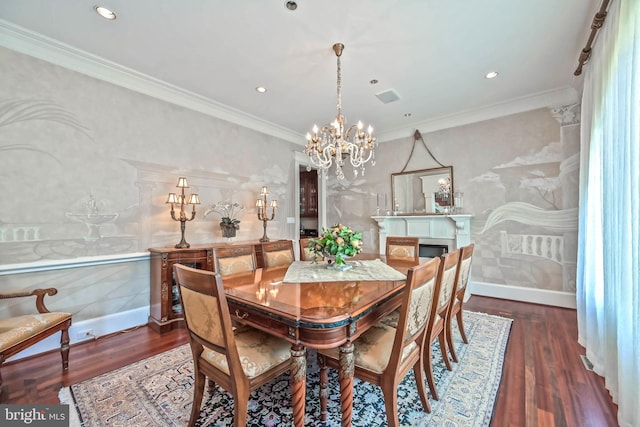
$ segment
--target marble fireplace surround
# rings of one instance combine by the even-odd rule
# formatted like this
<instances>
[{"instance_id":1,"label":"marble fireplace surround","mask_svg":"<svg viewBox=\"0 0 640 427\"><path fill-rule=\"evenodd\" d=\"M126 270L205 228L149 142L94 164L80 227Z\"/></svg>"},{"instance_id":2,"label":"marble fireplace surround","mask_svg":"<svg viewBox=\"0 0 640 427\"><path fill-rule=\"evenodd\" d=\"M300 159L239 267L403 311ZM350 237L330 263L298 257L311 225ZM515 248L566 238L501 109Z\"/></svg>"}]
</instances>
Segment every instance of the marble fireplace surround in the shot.
<instances>
[{"instance_id":1,"label":"marble fireplace surround","mask_svg":"<svg viewBox=\"0 0 640 427\"><path fill-rule=\"evenodd\" d=\"M385 254L387 236L418 237L421 244L440 245L447 245L450 251L471 244L470 225L472 214L455 214L449 215L433 214L431 215L409 215L375 216L371 217L378 223L379 231L379 254Z\"/></svg>"}]
</instances>

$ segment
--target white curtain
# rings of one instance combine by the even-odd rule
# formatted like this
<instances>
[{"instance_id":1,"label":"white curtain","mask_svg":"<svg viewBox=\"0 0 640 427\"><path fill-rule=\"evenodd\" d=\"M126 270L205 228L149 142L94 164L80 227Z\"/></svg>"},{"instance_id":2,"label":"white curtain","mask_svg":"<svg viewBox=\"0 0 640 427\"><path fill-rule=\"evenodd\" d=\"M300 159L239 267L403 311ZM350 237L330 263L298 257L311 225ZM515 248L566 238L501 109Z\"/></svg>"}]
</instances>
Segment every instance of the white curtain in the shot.
<instances>
[{"instance_id":1,"label":"white curtain","mask_svg":"<svg viewBox=\"0 0 640 427\"><path fill-rule=\"evenodd\" d=\"M640 141L640 0L612 0L604 26L596 38L591 59L586 65L582 108L578 265L577 278L577 306L579 343L586 348L586 355L593 364L595 372L604 377L606 386L618 408L618 422L620 426L640 426Z\"/></svg>"}]
</instances>

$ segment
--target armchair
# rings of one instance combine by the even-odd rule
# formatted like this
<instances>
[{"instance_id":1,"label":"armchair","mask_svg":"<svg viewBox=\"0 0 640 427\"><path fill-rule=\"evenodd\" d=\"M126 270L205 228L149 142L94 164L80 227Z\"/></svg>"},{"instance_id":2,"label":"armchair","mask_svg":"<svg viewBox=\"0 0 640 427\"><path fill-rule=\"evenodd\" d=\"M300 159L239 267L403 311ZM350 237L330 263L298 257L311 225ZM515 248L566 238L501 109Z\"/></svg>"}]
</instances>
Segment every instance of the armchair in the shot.
<instances>
[{"instance_id":1,"label":"armchair","mask_svg":"<svg viewBox=\"0 0 640 427\"><path fill-rule=\"evenodd\" d=\"M72 321L72 314L63 312L50 312L45 305L44 300L45 295L57 295L57 289L53 288L42 289L10 291L0 291L0 300L36 296L36 314L20 315L3 319L0 319L0 367L10 357L54 334L61 331L61 353L63 370L68 370L69 338L68 330ZM2 378L0 373L0 386L2 383Z\"/></svg>"}]
</instances>

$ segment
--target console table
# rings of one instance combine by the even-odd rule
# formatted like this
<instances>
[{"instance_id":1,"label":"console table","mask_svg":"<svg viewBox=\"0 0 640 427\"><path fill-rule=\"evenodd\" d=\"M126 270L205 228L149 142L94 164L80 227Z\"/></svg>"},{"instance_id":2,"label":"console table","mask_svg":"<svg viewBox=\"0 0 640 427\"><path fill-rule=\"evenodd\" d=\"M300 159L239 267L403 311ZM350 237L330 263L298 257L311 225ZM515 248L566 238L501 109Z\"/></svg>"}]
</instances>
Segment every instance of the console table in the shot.
<instances>
[{"instance_id":1,"label":"console table","mask_svg":"<svg viewBox=\"0 0 640 427\"><path fill-rule=\"evenodd\" d=\"M470 222L473 215L467 214L428 214L426 215L403 215L375 216L371 217L378 223L379 231L379 253L384 255L386 247L386 236L418 237L421 244L437 244L446 245L452 250L471 244Z\"/></svg>"},{"instance_id":2,"label":"console table","mask_svg":"<svg viewBox=\"0 0 640 427\"><path fill-rule=\"evenodd\" d=\"M235 245L241 245L254 244L256 252L256 264L258 268L263 267L261 242L249 242L219 243L208 245L195 245L189 248L166 247L162 248L150 248L150 312L147 324L156 332L163 333L180 326L183 319L182 308L180 304L178 291L173 273L173 265L179 263L191 267L211 271L215 271L213 260L213 252L215 247L227 247Z\"/></svg>"}]
</instances>

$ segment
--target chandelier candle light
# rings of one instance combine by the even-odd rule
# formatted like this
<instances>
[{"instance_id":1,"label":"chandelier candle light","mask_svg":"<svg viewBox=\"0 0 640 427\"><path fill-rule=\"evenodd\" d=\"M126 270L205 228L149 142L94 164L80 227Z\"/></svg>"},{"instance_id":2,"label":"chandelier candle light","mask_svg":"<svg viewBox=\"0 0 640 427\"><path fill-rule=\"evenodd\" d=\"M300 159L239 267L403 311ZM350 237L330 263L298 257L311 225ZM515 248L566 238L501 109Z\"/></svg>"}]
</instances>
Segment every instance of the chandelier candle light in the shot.
<instances>
[{"instance_id":1,"label":"chandelier candle light","mask_svg":"<svg viewBox=\"0 0 640 427\"><path fill-rule=\"evenodd\" d=\"M189 248L190 244L186 242L184 234L185 232L185 223L194 219L196 215L195 205L200 204L200 200L198 194L191 194L187 200L185 193L185 188L189 188L188 182L186 177L179 177L176 187L181 189L181 194L169 193L166 203L171 203L171 218L175 221L180 221L181 225L181 241L175 245L175 248ZM187 218L185 210L185 206L190 204L194 206L190 218ZM179 218L176 218L175 211L175 205L180 204L180 211Z\"/></svg>"},{"instance_id":2,"label":"chandelier candle light","mask_svg":"<svg viewBox=\"0 0 640 427\"><path fill-rule=\"evenodd\" d=\"M266 230L267 226L267 222L273 220L275 216L275 212L278 207L277 200L272 200L267 206L267 201L268 191L266 186L263 186L260 193L260 197L257 199L256 203L258 219L263 222L263 228L264 232L260 242L268 242L269 240ZM270 219L267 214L267 209L268 205L272 210Z\"/></svg>"},{"instance_id":3,"label":"chandelier candle light","mask_svg":"<svg viewBox=\"0 0 640 427\"><path fill-rule=\"evenodd\" d=\"M341 94L341 65L340 58L344 48L343 43L337 43L332 46L337 58L337 115L333 123L324 125L319 129L317 125L313 126L312 133L307 133L305 151L314 165L326 170L330 168L335 160L337 179L344 179L343 167L345 157L349 156L349 160L354 169L354 176L358 176L358 168L360 168L361 174L364 175L365 165L371 159L371 164L375 166L375 156L374 149L376 145L376 138L372 135L373 129L370 125L365 133L363 129L363 124L359 120L356 125L346 126L346 118L342 115Z\"/></svg>"}]
</instances>

